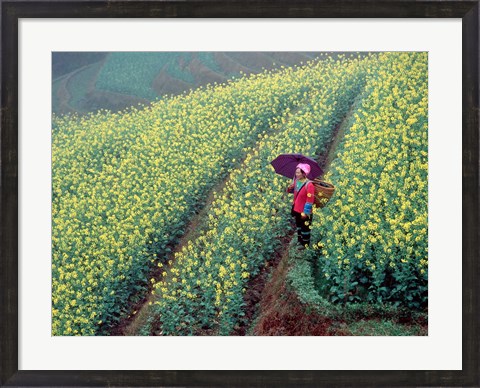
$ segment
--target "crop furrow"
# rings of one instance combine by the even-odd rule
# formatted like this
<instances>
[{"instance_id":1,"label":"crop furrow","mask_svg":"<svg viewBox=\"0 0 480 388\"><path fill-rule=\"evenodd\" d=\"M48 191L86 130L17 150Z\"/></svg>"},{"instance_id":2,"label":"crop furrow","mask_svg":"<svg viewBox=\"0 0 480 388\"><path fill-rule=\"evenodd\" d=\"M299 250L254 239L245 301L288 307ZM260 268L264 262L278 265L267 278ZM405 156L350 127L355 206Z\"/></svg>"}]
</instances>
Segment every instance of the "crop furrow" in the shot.
<instances>
[{"instance_id":1,"label":"crop furrow","mask_svg":"<svg viewBox=\"0 0 480 388\"><path fill-rule=\"evenodd\" d=\"M58 117L54 121L52 162L53 166L53 234L52 238L53 258L53 324L55 334L94 334L118 321L125 312L125 301L145 288L146 276L156 262L159 253L167 253L210 190L249 151L248 147L273 130L272 120L284 111L292 110L313 86L308 76L310 69L300 70L291 69L271 75L265 74L243 79L213 88L209 87L186 95L159 102L146 109L115 114L102 112L84 117Z\"/></svg>"},{"instance_id":2,"label":"crop furrow","mask_svg":"<svg viewBox=\"0 0 480 388\"><path fill-rule=\"evenodd\" d=\"M324 151L332 132L350 105L362 84L361 68L355 60L341 67L328 62L316 69L317 85L323 85L311 92L307 107L298 111L288 123L279 123L276 132L263 138L257 148L249 153L243 166L233 172L223 191L214 202L208 216L207 228L199 238L189 244L177 255L173 265L169 270L171 274L169 280L160 282L155 286L158 299L155 303L159 326L158 334L196 334L211 330L220 334L229 334L243 313L243 302L242 297L247 279L256 275L262 263L269 259L279 239L288 229L287 205L282 197L285 180L277 176L267 166L276 155L287 152L313 154Z\"/></svg>"}]
</instances>

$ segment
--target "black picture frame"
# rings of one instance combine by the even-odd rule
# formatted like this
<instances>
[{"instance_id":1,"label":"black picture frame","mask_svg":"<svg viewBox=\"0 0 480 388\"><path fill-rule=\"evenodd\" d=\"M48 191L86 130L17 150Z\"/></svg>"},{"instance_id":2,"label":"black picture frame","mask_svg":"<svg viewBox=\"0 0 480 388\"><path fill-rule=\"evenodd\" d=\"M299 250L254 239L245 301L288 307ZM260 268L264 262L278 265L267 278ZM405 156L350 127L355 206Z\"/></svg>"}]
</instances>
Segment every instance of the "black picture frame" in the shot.
<instances>
[{"instance_id":1,"label":"black picture frame","mask_svg":"<svg viewBox=\"0 0 480 388\"><path fill-rule=\"evenodd\" d=\"M1 93L1 138L0 277L1 286L0 311L0 385L5 386L243 386L372 386L480 386L479 369L479 341L478 330L479 302L477 281L479 273L479 230L478 226L479 208L479 77L479 1L406 1L344 0L320 1L311 0L269 1L254 0L248 1L94 1L7 1L1 0L1 62L2 70ZM172 17L195 18L381 18L462 18L463 115L462 134L462 247L463 315L462 319L463 367L458 371L417 370L413 371L286 371L96 371L18 370L18 131L18 21L22 18L168 18Z\"/></svg>"}]
</instances>

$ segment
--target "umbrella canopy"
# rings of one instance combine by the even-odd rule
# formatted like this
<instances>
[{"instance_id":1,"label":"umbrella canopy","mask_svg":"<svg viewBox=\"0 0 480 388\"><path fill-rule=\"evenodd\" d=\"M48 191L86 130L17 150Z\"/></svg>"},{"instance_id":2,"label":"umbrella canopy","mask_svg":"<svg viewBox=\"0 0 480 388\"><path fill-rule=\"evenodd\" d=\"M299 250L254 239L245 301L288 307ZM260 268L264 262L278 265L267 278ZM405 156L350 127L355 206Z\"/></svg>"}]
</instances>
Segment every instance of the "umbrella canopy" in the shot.
<instances>
[{"instance_id":1,"label":"umbrella canopy","mask_svg":"<svg viewBox=\"0 0 480 388\"><path fill-rule=\"evenodd\" d=\"M299 163L305 163L311 166L311 170L307 176L310 179L314 179L321 175L323 171L316 161L309 157L305 156L301 154L281 154L272 161L271 164L274 168L276 173L289 178L294 178L296 168Z\"/></svg>"}]
</instances>

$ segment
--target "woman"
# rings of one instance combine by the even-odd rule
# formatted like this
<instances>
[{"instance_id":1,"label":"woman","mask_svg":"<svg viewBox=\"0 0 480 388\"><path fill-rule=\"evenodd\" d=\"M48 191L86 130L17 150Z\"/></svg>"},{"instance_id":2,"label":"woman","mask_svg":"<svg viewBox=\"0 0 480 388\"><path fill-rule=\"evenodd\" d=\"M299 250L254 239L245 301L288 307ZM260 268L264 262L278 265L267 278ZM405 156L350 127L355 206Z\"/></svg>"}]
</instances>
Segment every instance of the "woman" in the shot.
<instances>
[{"instance_id":1,"label":"woman","mask_svg":"<svg viewBox=\"0 0 480 388\"><path fill-rule=\"evenodd\" d=\"M315 188L313 184L307 178L307 176L310 171L310 165L301 163L296 166L295 176L292 184L287 188L287 192L294 194L292 209L292 215L295 219L297 229L298 241L300 246L299 249L304 249L310 245L310 233L312 218L312 212L314 200Z\"/></svg>"}]
</instances>

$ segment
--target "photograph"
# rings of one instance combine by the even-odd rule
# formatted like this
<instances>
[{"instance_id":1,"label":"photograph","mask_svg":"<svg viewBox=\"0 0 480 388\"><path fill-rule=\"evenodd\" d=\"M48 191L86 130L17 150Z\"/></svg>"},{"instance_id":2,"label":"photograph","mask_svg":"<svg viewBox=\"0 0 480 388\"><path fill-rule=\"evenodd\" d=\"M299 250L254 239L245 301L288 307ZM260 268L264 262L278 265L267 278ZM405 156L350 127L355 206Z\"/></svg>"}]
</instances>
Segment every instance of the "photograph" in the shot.
<instances>
[{"instance_id":1,"label":"photograph","mask_svg":"<svg viewBox=\"0 0 480 388\"><path fill-rule=\"evenodd\" d=\"M428 53L418 52L52 52L52 335L57 336L125 335L214 336L424 336L428 334Z\"/></svg>"},{"instance_id":2,"label":"photograph","mask_svg":"<svg viewBox=\"0 0 480 388\"><path fill-rule=\"evenodd\" d=\"M0 283L0 386L188 387L450 386L475 387L480 385L478 320L479 118L479 1L302 1L177 1L0 0L2 66L0 132Z\"/></svg>"}]
</instances>

